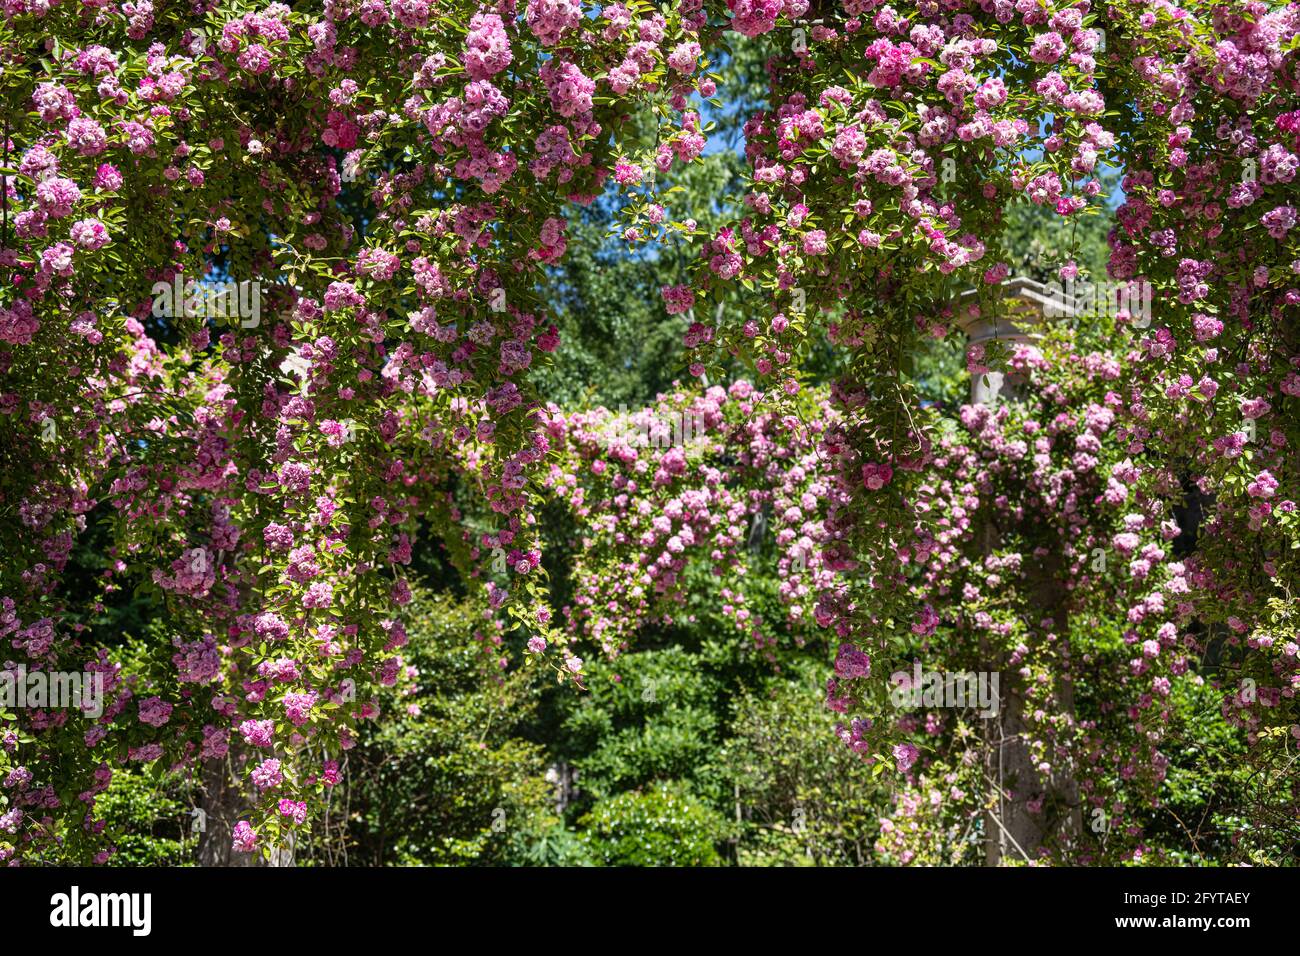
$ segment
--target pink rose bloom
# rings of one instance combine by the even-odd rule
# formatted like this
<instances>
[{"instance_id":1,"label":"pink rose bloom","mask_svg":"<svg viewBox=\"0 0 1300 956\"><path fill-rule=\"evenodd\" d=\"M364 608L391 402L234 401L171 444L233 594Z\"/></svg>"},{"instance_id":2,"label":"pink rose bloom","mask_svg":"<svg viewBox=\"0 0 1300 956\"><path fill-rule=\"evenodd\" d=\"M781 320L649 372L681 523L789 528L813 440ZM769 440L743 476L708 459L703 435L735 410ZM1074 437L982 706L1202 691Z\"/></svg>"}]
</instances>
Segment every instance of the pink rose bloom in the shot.
<instances>
[{"instance_id":1,"label":"pink rose bloom","mask_svg":"<svg viewBox=\"0 0 1300 956\"><path fill-rule=\"evenodd\" d=\"M465 69L472 79L488 79L508 67L514 57L500 16L493 13L479 13L472 18L466 40Z\"/></svg>"},{"instance_id":2,"label":"pink rose bloom","mask_svg":"<svg viewBox=\"0 0 1300 956\"><path fill-rule=\"evenodd\" d=\"M282 783L284 779L279 759L267 758L251 772L251 778L255 786L260 790L272 789Z\"/></svg>"},{"instance_id":3,"label":"pink rose bloom","mask_svg":"<svg viewBox=\"0 0 1300 956\"><path fill-rule=\"evenodd\" d=\"M680 285L678 286L666 286L661 288L661 294L665 302L667 313L671 315L686 313L695 306L695 294L688 286Z\"/></svg>"},{"instance_id":4,"label":"pink rose bloom","mask_svg":"<svg viewBox=\"0 0 1300 956\"><path fill-rule=\"evenodd\" d=\"M694 41L679 43L668 56L668 64L676 71L685 74L690 74L696 69L697 61L702 52L699 44Z\"/></svg>"},{"instance_id":5,"label":"pink rose bloom","mask_svg":"<svg viewBox=\"0 0 1300 956\"><path fill-rule=\"evenodd\" d=\"M102 126L94 120L84 116L73 119L69 124L65 132L69 146L76 150L80 156L94 156L104 151L107 146L107 135Z\"/></svg>"},{"instance_id":6,"label":"pink rose bloom","mask_svg":"<svg viewBox=\"0 0 1300 956\"><path fill-rule=\"evenodd\" d=\"M812 230L803 237L803 249L805 254L816 256L824 255L827 251L827 238L824 230Z\"/></svg>"},{"instance_id":7,"label":"pink rose bloom","mask_svg":"<svg viewBox=\"0 0 1300 956\"><path fill-rule=\"evenodd\" d=\"M266 748L272 745L274 738L274 722L268 719L259 721L245 720L238 727L239 732L249 745L261 748Z\"/></svg>"},{"instance_id":8,"label":"pink rose bloom","mask_svg":"<svg viewBox=\"0 0 1300 956\"><path fill-rule=\"evenodd\" d=\"M872 463L867 463L862 468L862 479L866 487L870 490L876 491L880 490L888 484L892 478L892 468L888 465Z\"/></svg>"},{"instance_id":9,"label":"pink rose bloom","mask_svg":"<svg viewBox=\"0 0 1300 956\"><path fill-rule=\"evenodd\" d=\"M89 250L96 250L108 244L110 240L108 232L103 223L95 219L85 219L77 222L70 228L70 238L76 246Z\"/></svg>"},{"instance_id":10,"label":"pink rose bloom","mask_svg":"<svg viewBox=\"0 0 1300 956\"><path fill-rule=\"evenodd\" d=\"M907 743L894 746L892 752L896 761L897 769L900 773L909 770L914 764L919 756L919 751L913 744Z\"/></svg>"},{"instance_id":11,"label":"pink rose bloom","mask_svg":"<svg viewBox=\"0 0 1300 956\"><path fill-rule=\"evenodd\" d=\"M233 831L232 850L239 853L249 853L254 849L257 841L257 835L251 826L247 821L239 821L235 826Z\"/></svg>"},{"instance_id":12,"label":"pink rose bloom","mask_svg":"<svg viewBox=\"0 0 1300 956\"><path fill-rule=\"evenodd\" d=\"M306 803L301 801L294 801L287 799L281 799L278 804L278 808L281 816L288 818L296 825L301 825L307 820L308 810Z\"/></svg>"},{"instance_id":13,"label":"pink rose bloom","mask_svg":"<svg viewBox=\"0 0 1300 956\"><path fill-rule=\"evenodd\" d=\"M868 655L851 644L846 643L840 646L835 664L836 675L844 679L851 679L869 677L871 661Z\"/></svg>"},{"instance_id":14,"label":"pink rose bloom","mask_svg":"<svg viewBox=\"0 0 1300 956\"><path fill-rule=\"evenodd\" d=\"M173 706L163 701L160 697L154 696L140 703L140 722L156 727L161 727L167 723L173 710Z\"/></svg>"},{"instance_id":15,"label":"pink rose bloom","mask_svg":"<svg viewBox=\"0 0 1300 956\"><path fill-rule=\"evenodd\" d=\"M1266 470L1261 472L1247 488L1248 494L1254 497L1267 499L1274 495L1278 487L1278 481Z\"/></svg>"},{"instance_id":16,"label":"pink rose bloom","mask_svg":"<svg viewBox=\"0 0 1300 956\"><path fill-rule=\"evenodd\" d=\"M95 188L102 191L114 191L122 185L123 178L119 170L111 164L102 164L97 168L94 184Z\"/></svg>"},{"instance_id":17,"label":"pink rose bloom","mask_svg":"<svg viewBox=\"0 0 1300 956\"><path fill-rule=\"evenodd\" d=\"M1038 35L1034 40L1029 53L1030 58L1038 62L1051 64L1057 62L1066 50L1066 43L1058 33L1052 31L1047 33Z\"/></svg>"}]
</instances>

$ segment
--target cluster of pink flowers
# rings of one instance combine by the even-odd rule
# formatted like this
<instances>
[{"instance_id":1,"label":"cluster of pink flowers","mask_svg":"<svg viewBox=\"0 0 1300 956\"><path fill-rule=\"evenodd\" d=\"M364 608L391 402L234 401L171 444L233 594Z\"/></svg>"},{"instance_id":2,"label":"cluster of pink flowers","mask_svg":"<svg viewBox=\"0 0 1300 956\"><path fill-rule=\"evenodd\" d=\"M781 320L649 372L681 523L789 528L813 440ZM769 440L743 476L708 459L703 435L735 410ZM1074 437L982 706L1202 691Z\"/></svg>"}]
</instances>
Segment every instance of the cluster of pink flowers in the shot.
<instances>
[{"instance_id":1,"label":"cluster of pink flowers","mask_svg":"<svg viewBox=\"0 0 1300 956\"><path fill-rule=\"evenodd\" d=\"M582 14L581 5L575 0L529 0L526 9L525 18L529 28L544 46L556 46L568 31L572 31L577 25Z\"/></svg>"},{"instance_id":2,"label":"cluster of pink flowers","mask_svg":"<svg viewBox=\"0 0 1300 956\"><path fill-rule=\"evenodd\" d=\"M554 409L547 425L561 461L552 468L548 486L579 522L590 528L588 550L579 556L575 573L579 586L572 606L563 609L571 631L597 641L606 652L615 655L640 625L651 620L670 620L685 599L681 577L689 561L699 561L713 569L722 614L755 652L770 656L777 625L802 629L814 626L813 600L839 587L820 547L827 540L821 517L826 499L844 493L820 468L819 426L807 431L779 414L754 414L765 398L746 381L690 398L684 391L662 396L656 405L627 416L600 411L562 416ZM745 569L757 560L771 560L780 577L779 592L786 605L786 622L766 622L750 609ZM870 666L854 664L855 676Z\"/></svg>"}]
</instances>

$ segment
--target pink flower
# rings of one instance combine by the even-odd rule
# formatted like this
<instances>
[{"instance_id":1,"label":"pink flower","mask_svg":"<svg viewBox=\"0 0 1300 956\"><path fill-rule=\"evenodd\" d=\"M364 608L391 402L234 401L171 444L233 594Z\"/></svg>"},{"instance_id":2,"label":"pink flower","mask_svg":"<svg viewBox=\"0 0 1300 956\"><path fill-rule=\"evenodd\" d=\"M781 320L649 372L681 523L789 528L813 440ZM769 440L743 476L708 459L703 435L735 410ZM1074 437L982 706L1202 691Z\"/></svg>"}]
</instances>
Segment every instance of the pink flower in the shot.
<instances>
[{"instance_id":1,"label":"pink flower","mask_svg":"<svg viewBox=\"0 0 1300 956\"><path fill-rule=\"evenodd\" d=\"M935 632L940 621L938 614L929 604L924 604L920 612L917 621L911 628L912 632L920 636L929 636Z\"/></svg>"},{"instance_id":2,"label":"pink flower","mask_svg":"<svg viewBox=\"0 0 1300 956\"><path fill-rule=\"evenodd\" d=\"M839 649L835 665L835 673L843 679L865 678L870 676L871 661L868 655L851 644L842 644Z\"/></svg>"},{"instance_id":3,"label":"pink flower","mask_svg":"<svg viewBox=\"0 0 1300 956\"><path fill-rule=\"evenodd\" d=\"M220 759L226 756L229 750L229 731L206 724L203 729L203 742L200 755L202 759Z\"/></svg>"},{"instance_id":4,"label":"pink flower","mask_svg":"<svg viewBox=\"0 0 1300 956\"><path fill-rule=\"evenodd\" d=\"M905 772L913 766L919 756L919 751L912 743L894 745L892 752L895 759L898 772Z\"/></svg>"},{"instance_id":5,"label":"pink flower","mask_svg":"<svg viewBox=\"0 0 1300 956\"><path fill-rule=\"evenodd\" d=\"M164 702L160 697L154 696L142 702L139 710L140 722L156 727L161 727L167 723L173 710L173 705Z\"/></svg>"},{"instance_id":6,"label":"pink flower","mask_svg":"<svg viewBox=\"0 0 1300 956\"><path fill-rule=\"evenodd\" d=\"M95 219L85 219L77 222L70 228L70 238L76 246L89 250L96 250L108 244L110 240L108 232L103 223Z\"/></svg>"},{"instance_id":7,"label":"pink flower","mask_svg":"<svg viewBox=\"0 0 1300 956\"><path fill-rule=\"evenodd\" d=\"M992 109L1003 104L1007 98L1007 90L1001 78L994 77L985 81L975 94L975 103L978 109Z\"/></svg>"},{"instance_id":8,"label":"pink flower","mask_svg":"<svg viewBox=\"0 0 1300 956\"><path fill-rule=\"evenodd\" d=\"M266 47L260 44L254 43L245 48L237 57L236 61L241 68L253 74L260 74L269 69L272 61L272 54Z\"/></svg>"},{"instance_id":9,"label":"pink flower","mask_svg":"<svg viewBox=\"0 0 1300 956\"><path fill-rule=\"evenodd\" d=\"M782 0L728 0L727 6L733 12L732 28L748 37L756 37L772 30L783 7Z\"/></svg>"},{"instance_id":10,"label":"pink flower","mask_svg":"<svg viewBox=\"0 0 1300 956\"><path fill-rule=\"evenodd\" d=\"M322 608L331 606L333 602L333 588L328 582L318 581L311 584L302 602L304 607L311 608Z\"/></svg>"},{"instance_id":11,"label":"pink flower","mask_svg":"<svg viewBox=\"0 0 1300 956\"><path fill-rule=\"evenodd\" d=\"M340 311L347 308L365 305L365 299L350 282L335 281L330 284L324 295L324 306L327 311Z\"/></svg>"},{"instance_id":12,"label":"pink flower","mask_svg":"<svg viewBox=\"0 0 1300 956\"><path fill-rule=\"evenodd\" d=\"M1287 233L1297 224L1297 213L1295 207L1287 205L1281 205L1264 214L1260 220L1272 238L1278 240L1284 239Z\"/></svg>"},{"instance_id":13,"label":"pink flower","mask_svg":"<svg viewBox=\"0 0 1300 956\"><path fill-rule=\"evenodd\" d=\"M666 286L661 288L661 294L666 304L668 315L681 314L689 311L695 306L695 293L688 286L681 285L677 286Z\"/></svg>"},{"instance_id":14,"label":"pink flower","mask_svg":"<svg viewBox=\"0 0 1300 956\"><path fill-rule=\"evenodd\" d=\"M252 783L260 790L266 790L274 788L283 782L284 778L279 760L275 758L268 758L256 767L251 774Z\"/></svg>"},{"instance_id":15,"label":"pink flower","mask_svg":"<svg viewBox=\"0 0 1300 956\"><path fill-rule=\"evenodd\" d=\"M156 743L152 743L141 747L128 749L128 759L134 761L138 761L147 763L156 760L162 756L163 750L162 746Z\"/></svg>"},{"instance_id":16,"label":"pink flower","mask_svg":"<svg viewBox=\"0 0 1300 956\"><path fill-rule=\"evenodd\" d=\"M104 151L107 146L107 136L102 126L94 120L87 117L77 117L70 122L65 132L69 146L74 149L82 156L94 156Z\"/></svg>"},{"instance_id":17,"label":"pink flower","mask_svg":"<svg viewBox=\"0 0 1300 956\"><path fill-rule=\"evenodd\" d=\"M813 230L804 235L803 240L803 249L806 254L816 256L824 255L827 251L827 238L824 230Z\"/></svg>"},{"instance_id":18,"label":"pink flower","mask_svg":"<svg viewBox=\"0 0 1300 956\"><path fill-rule=\"evenodd\" d=\"M264 541L272 551L287 551L293 546L294 536L290 527L272 522L267 525L263 533Z\"/></svg>"},{"instance_id":19,"label":"pink flower","mask_svg":"<svg viewBox=\"0 0 1300 956\"><path fill-rule=\"evenodd\" d=\"M513 58L508 37L500 16L494 13L478 13L473 16L466 39L465 69L472 79L489 79L509 66Z\"/></svg>"},{"instance_id":20,"label":"pink flower","mask_svg":"<svg viewBox=\"0 0 1300 956\"><path fill-rule=\"evenodd\" d=\"M271 611L267 611L260 614L254 619L253 626L256 633L264 640L277 641L287 638L289 634L288 624L278 615Z\"/></svg>"},{"instance_id":21,"label":"pink flower","mask_svg":"<svg viewBox=\"0 0 1300 956\"><path fill-rule=\"evenodd\" d=\"M60 177L54 177L41 181L36 188L36 197L44 212L51 217L58 218L70 215L74 206L81 198L81 192L76 183L69 179Z\"/></svg>"},{"instance_id":22,"label":"pink flower","mask_svg":"<svg viewBox=\"0 0 1300 956\"><path fill-rule=\"evenodd\" d=\"M269 748L274 743L274 721L267 719L262 721L246 720L239 725L238 730L247 744L260 748Z\"/></svg>"},{"instance_id":23,"label":"pink flower","mask_svg":"<svg viewBox=\"0 0 1300 956\"><path fill-rule=\"evenodd\" d=\"M312 470L310 466L301 462L288 462L281 466L278 477L282 488L290 495L298 495L305 494L309 489Z\"/></svg>"},{"instance_id":24,"label":"pink flower","mask_svg":"<svg viewBox=\"0 0 1300 956\"><path fill-rule=\"evenodd\" d=\"M577 0L529 0L525 15L526 22L534 34L544 46L553 46L559 43L565 32L578 26L581 16L581 7Z\"/></svg>"},{"instance_id":25,"label":"pink flower","mask_svg":"<svg viewBox=\"0 0 1300 956\"><path fill-rule=\"evenodd\" d=\"M1267 499L1274 495L1278 487L1278 481L1266 470L1260 473L1247 487L1247 493L1253 497Z\"/></svg>"},{"instance_id":26,"label":"pink flower","mask_svg":"<svg viewBox=\"0 0 1300 956\"><path fill-rule=\"evenodd\" d=\"M278 804L279 814L289 819L296 825L301 825L306 821L308 814L308 808L306 802L281 799Z\"/></svg>"},{"instance_id":27,"label":"pink flower","mask_svg":"<svg viewBox=\"0 0 1300 956\"><path fill-rule=\"evenodd\" d=\"M110 164L102 164L97 168L94 184L95 188L102 191L115 191L122 185L123 177L117 168Z\"/></svg>"},{"instance_id":28,"label":"pink flower","mask_svg":"<svg viewBox=\"0 0 1300 956\"><path fill-rule=\"evenodd\" d=\"M42 273L70 277L73 273L74 248L66 243L60 242L42 251L40 258Z\"/></svg>"},{"instance_id":29,"label":"pink flower","mask_svg":"<svg viewBox=\"0 0 1300 956\"><path fill-rule=\"evenodd\" d=\"M74 96L66 87L57 83L45 82L38 84L32 96L32 101L44 123L52 123L61 119L70 119L80 114Z\"/></svg>"},{"instance_id":30,"label":"pink flower","mask_svg":"<svg viewBox=\"0 0 1300 956\"><path fill-rule=\"evenodd\" d=\"M892 478L893 472L889 465L872 463L868 463L862 466L862 479L864 484L869 490L876 491L880 490L888 484Z\"/></svg>"},{"instance_id":31,"label":"pink flower","mask_svg":"<svg viewBox=\"0 0 1300 956\"><path fill-rule=\"evenodd\" d=\"M253 851L257 842L257 834L247 821L238 821L233 830L232 851L239 853L248 853Z\"/></svg>"},{"instance_id":32,"label":"pink flower","mask_svg":"<svg viewBox=\"0 0 1300 956\"><path fill-rule=\"evenodd\" d=\"M696 69L697 61L702 53L700 45L693 41L679 43L667 57L670 68L684 74L690 74Z\"/></svg>"},{"instance_id":33,"label":"pink flower","mask_svg":"<svg viewBox=\"0 0 1300 956\"><path fill-rule=\"evenodd\" d=\"M1029 52L1030 58L1038 62L1051 64L1057 62L1066 51L1066 44L1060 35L1053 30L1035 37Z\"/></svg>"}]
</instances>

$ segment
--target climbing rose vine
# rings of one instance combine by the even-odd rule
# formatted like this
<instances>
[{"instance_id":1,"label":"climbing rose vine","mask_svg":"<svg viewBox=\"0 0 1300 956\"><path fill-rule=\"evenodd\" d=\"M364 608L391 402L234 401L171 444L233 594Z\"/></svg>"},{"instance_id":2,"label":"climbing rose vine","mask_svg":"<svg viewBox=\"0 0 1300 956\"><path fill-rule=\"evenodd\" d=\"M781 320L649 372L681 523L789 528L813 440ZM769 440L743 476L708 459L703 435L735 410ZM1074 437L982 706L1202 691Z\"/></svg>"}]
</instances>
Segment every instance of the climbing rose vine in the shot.
<instances>
[{"instance_id":1,"label":"climbing rose vine","mask_svg":"<svg viewBox=\"0 0 1300 956\"><path fill-rule=\"evenodd\" d=\"M951 773L952 748L918 748L918 728L884 714L888 669L949 627L988 669L1009 654L1034 782L983 786L1024 813L1064 819L1087 805L1117 816L1159 782L1162 702L1208 633L1226 632L1241 669L1222 693L1223 714L1265 751L1300 733L1295 715L1300 265L1293 192L1300 148L1297 4L973 0L581 4L578 0L175 4L6 1L0 35L3 159L0 163L0 636L4 668L97 674L104 706L0 713L0 857L37 860L48 847L106 861L95 800L123 764L233 775L245 802L225 838L236 852L270 852L320 808L360 721L379 718L376 688L401 683L412 553L439 537L526 643L523 661L581 686L583 653L619 653L651 615L669 613L692 556L721 580L733 624L759 645L771 636L745 609L744 552L758 513L781 548L787 618L826 629L841 652L828 695L848 744L903 778L900 806L920 833L922 783ZM546 310L549 270L566 255L568 213L610 191L623 198L627 242L687 250L696 264L689 281L663 290L665 313L686 315L689 374L727 383L666 400L704 422L695 445L643 457L609 434L601 412L567 415L546 404L531 375L560 341ZM996 313L1010 266L1002 228L1014 203L1048 208L1064 225L1117 204L1109 278L1153 291L1153 319L1115 315L1119 359L1062 352L1045 361L1039 408L963 411L958 438L917 402L910 362L925 337L944 339L975 309ZM733 222L705 233L664 184L706 150L711 111L727 97L707 68L743 37L767 55L768 101L743 127L748 180ZM557 497L590 530L573 604L557 618L543 569L538 504ZM154 602L148 640L130 668L97 625L104 598L125 588ZM1114 715L1084 718L1063 690L1092 656L1128 663L1090 693L1131 709L1122 734L1099 740ZM1122 600L1129 625L1112 646L1075 646L1066 621ZM994 540L977 562L969 534L1036 512L1052 540ZM825 396L806 395L799 370L828 337L844 371ZM1039 358L997 342L969 353L969 368L1035 374ZM1175 512L1192 500L1205 514L1184 554L1174 553ZM1090 855L1076 823L1043 848L1071 861ZM1041 605L1045 556L1059 614L1027 621L1010 609ZM79 546L101 555L94 582L64 576ZM984 610L993 578L1018 581L1009 603ZM1104 579L1081 570L1094 549L1110 557ZM986 477L970 474L981 455L1002 463ZM1122 195L1106 194L1106 171L1122 172ZM739 361L753 385L722 377ZM1060 751L1096 756L1071 767Z\"/></svg>"},{"instance_id":2,"label":"climbing rose vine","mask_svg":"<svg viewBox=\"0 0 1300 956\"><path fill-rule=\"evenodd\" d=\"M378 717L373 688L401 680L406 574L421 529L447 525L447 483L467 480L490 508L487 548L509 552L499 581L511 612L560 650L566 636L548 625L529 501L549 445L527 371L559 342L540 293L545 267L565 254L564 204L590 202L614 170L612 143L632 108L675 117L701 76L681 52L705 21L697 3L662 12L647 4L611 5L591 19L577 2L436 5L406 1L299 5L5 4L0 46L5 122L0 378L5 484L0 630L9 667L102 673L105 701L102 714L44 711L6 720L1 773L23 765L22 785L5 793L2 856L37 854L53 839L102 859L94 801L123 762L182 767L229 763L252 804L229 838L238 852L278 846L334 783L357 721ZM141 671L127 674L93 635L94 600L86 604L59 579L79 538L99 528L107 541L99 589L140 588L153 596L162 627ZM662 140L687 159L698 152L684 126Z\"/></svg>"}]
</instances>

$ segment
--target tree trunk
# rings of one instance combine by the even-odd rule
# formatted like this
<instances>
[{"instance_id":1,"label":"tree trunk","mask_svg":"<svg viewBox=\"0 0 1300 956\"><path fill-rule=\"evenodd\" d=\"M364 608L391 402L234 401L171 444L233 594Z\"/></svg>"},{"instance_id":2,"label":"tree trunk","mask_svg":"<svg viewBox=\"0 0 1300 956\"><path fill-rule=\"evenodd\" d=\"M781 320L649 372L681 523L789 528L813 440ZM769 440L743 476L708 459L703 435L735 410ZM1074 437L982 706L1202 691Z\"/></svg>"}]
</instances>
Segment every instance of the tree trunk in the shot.
<instances>
[{"instance_id":1,"label":"tree trunk","mask_svg":"<svg viewBox=\"0 0 1300 956\"><path fill-rule=\"evenodd\" d=\"M231 759L237 756L233 747L230 756L224 760L211 760L204 763L202 772L203 796L201 808L204 827L198 843L198 864L207 867L294 866L294 854L292 838L287 848L272 851L269 861L261 852L241 853L232 851L233 826L241 819L246 819L250 804L232 770Z\"/></svg>"}]
</instances>

